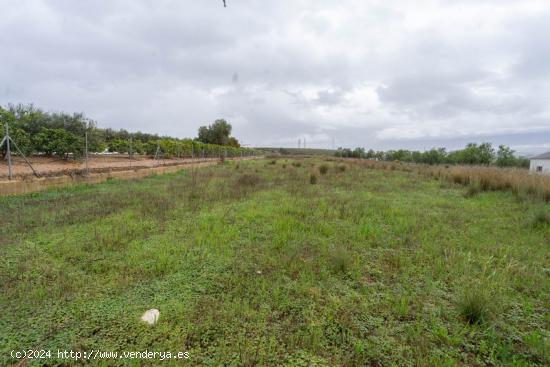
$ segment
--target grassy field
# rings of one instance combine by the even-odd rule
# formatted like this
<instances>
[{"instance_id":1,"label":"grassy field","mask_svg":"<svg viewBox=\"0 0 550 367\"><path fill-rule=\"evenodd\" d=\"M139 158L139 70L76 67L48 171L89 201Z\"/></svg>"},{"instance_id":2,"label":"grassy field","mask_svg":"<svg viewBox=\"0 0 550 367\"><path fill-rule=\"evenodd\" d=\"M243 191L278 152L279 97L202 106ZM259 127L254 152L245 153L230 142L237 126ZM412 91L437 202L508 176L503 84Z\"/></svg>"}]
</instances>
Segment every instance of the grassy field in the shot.
<instances>
[{"instance_id":1,"label":"grassy field","mask_svg":"<svg viewBox=\"0 0 550 367\"><path fill-rule=\"evenodd\" d=\"M550 366L550 226L539 214L550 209L538 201L518 198L509 192L467 193L467 188L412 172L370 169L359 164L317 159L289 160L281 159L238 162L128 182L111 181L104 184L0 199L0 280L2 287L0 302L0 366L18 363L10 355L11 350L36 349L87 351L189 351L188 360L90 360L88 365L333 366ZM29 360L29 365L81 365L85 361L61 360L53 359ZM149 327L138 319L149 308L160 309L160 321Z\"/></svg>"}]
</instances>

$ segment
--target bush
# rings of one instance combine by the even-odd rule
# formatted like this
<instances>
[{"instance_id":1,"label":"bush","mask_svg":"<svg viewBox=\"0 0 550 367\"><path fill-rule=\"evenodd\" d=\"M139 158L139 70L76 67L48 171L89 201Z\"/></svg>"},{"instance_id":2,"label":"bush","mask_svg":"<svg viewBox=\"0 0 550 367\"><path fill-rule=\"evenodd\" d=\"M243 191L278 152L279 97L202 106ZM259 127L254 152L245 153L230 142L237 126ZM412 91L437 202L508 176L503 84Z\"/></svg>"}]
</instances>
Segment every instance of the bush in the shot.
<instances>
[{"instance_id":1,"label":"bush","mask_svg":"<svg viewBox=\"0 0 550 367\"><path fill-rule=\"evenodd\" d=\"M532 218L532 223L533 227L542 227L550 225L550 213L543 207L542 207L535 212Z\"/></svg>"},{"instance_id":2,"label":"bush","mask_svg":"<svg viewBox=\"0 0 550 367\"><path fill-rule=\"evenodd\" d=\"M347 274L351 270L353 263L353 256L347 249L339 247L339 248L334 248L330 255L329 262L330 262L329 266L334 274Z\"/></svg>"},{"instance_id":3,"label":"bush","mask_svg":"<svg viewBox=\"0 0 550 367\"><path fill-rule=\"evenodd\" d=\"M245 174L238 178L237 183L240 186L246 186L253 187L257 185L260 181L260 179L257 175Z\"/></svg>"},{"instance_id":4,"label":"bush","mask_svg":"<svg viewBox=\"0 0 550 367\"><path fill-rule=\"evenodd\" d=\"M346 166L344 165L339 165L337 168L337 170L341 172L345 172L346 170Z\"/></svg>"},{"instance_id":5,"label":"bush","mask_svg":"<svg viewBox=\"0 0 550 367\"><path fill-rule=\"evenodd\" d=\"M489 320L491 299L483 287L477 286L471 286L463 294L458 306L460 314L469 324L481 324Z\"/></svg>"},{"instance_id":6,"label":"bush","mask_svg":"<svg viewBox=\"0 0 550 367\"><path fill-rule=\"evenodd\" d=\"M292 165L295 167L301 167L302 163L301 165L301 162L294 161L293 163L292 161Z\"/></svg>"},{"instance_id":7,"label":"bush","mask_svg":"<svg viewBox=\"0 0 550 367\"><path fill-rule=\"evenodd\" d=\"M464 197L469 198L473 197L480 193L481 191L481 187L476 183L469 185L467 190L464 194Z\"/></svg>"},{"instance_id":8,"label":"bush","mask_svg":"<svg viewBox=\"0 0 550 367\"><path fill-rule=\"evenodd\" d=\"M311 174L310 177L310 184L314 185L317 184L317 176L315 174Z\"/></svg>"},{"instance_id":9,"label":"bush","mask_svg":"<svg viewBox=\"0 0 550 367\"><path fill-rule=\"evenodd\" d=\"M327 166L329 165L323 164L320 166L319 167L319 171L321 175L325 175L328 171L329 167Z\"/></svg>"}]
</instances>

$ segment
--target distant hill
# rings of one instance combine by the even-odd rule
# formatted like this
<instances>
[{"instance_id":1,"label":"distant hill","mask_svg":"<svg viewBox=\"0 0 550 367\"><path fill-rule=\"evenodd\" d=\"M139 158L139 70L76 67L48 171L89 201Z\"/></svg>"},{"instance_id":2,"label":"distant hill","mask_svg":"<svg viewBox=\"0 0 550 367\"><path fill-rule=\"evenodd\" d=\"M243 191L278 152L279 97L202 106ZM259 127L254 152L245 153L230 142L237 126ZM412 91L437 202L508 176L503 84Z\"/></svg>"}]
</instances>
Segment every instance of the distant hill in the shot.
<instances>
[{"instance_id":1,"label":"distant hill","mask_svg":"<svg viewBox=\"0 0 550 367\"><path fill-rule=\"evenodd\" d=\"M333 156L336 151L331 149L299 148L284 148L264 147L254 148L256 149L265 152L265 154L284 155L298 155L319 156Z\"/></svg>"}]
</instances>

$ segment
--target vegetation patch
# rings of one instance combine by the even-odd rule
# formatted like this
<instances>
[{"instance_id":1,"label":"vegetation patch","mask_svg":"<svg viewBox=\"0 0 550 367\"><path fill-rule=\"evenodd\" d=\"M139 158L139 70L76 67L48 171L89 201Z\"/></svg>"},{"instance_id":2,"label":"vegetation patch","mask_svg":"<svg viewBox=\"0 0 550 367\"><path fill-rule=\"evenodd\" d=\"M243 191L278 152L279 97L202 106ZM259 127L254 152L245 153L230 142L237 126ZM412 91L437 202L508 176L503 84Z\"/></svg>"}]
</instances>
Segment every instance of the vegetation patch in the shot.
<instances>
[{"instance_id":1,"label":"vegetation patch","mask_svg":"<svg viewBox=\"0 0 550 367\"><path fill-rule=\"evenodd\" d=\"M329 170L329 166L326 164L321 164L319 167L319 172L321 175L325 175L328 171Z\"/></svg>"},{"instance_id":2,"label":"vegetation patch","mask_svg":"<svg viewBox=\"0 0 550 367\"><path fill-rule=\"evenodd\" d=\"M311 185L313 185L317 184L318 180L316 175L315 174L311 174L309 180Z\"/></svg>"},{"instance_id":3,"label":"vegetation patch","mask_svg":"<svg viewBox=\"0 0 550 367\"><path fill-rule=\"evenodd\" d=\"M91 350L168 350L189 352L188 365L287 366L550 366L548 309L550 225L531 225L535 214L550 207L534 200L517 200L510 190L490 190L472 200L464 200L464 186L442 183L446 174L431 170L440 182L416 171L373 169L368 162L346 163L345 172L332 167L321 177L319 167L327 162L317 158L289 159L286 170L265 160L240 161L238 171L232 163L127 181L117 181L0 199L0 285L0 308L10 311L0 314L0 366L21 363L9 355L12 349ZM148 309L159 309L160 317L156 326L144 325L139 318ZM53 358L32 361L34 365L51 366L74 363ZM91 366L124 365L118 361L89 361ZM158 366L159 360L140 360L137 365ZM318 179L314 187L307 183L311 173Z\"/></svg>"},{"instance_id":4,"label":"vegetation patch","mask_svg":"<svg viewBox=\"0 0 550 367\"><path fill-rule=\"evenodd\" d=\"M471 324L480 324L488 321L491 314L491 304L496 301L491 298L486 289L479 285L474 285L466 289L465 289L461 297L458 307L459 307L459 311L464 320Z\"/></svg>"}]
</instances>

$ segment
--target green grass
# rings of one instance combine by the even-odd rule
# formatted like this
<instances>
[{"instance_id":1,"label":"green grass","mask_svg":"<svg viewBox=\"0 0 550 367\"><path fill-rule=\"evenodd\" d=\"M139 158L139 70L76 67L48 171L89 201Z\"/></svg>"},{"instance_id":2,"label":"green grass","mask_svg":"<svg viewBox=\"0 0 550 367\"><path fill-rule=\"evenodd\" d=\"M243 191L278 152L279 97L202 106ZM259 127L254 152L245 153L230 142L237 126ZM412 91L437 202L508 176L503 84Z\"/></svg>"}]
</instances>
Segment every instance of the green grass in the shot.
<instances>
[{"instance_id":1,"label":"green grass","mask_svg":"<svg viewBox=\"0 0 550 367\"><path fill-rule=\"evenodd\" d=\"M164 361L161 365L296 366L461 366L542 366L550 364L550 227L542 219L549 208L504 192L481 192L465 197L465 187L429 179L412 172L373 170L353 164L319 159L279 160L273 165L270 160L237 162L132 181L113 181L102 184L0 199L0 285L0 366L17 363L8 354L13 349L148 351L189 351L189 361ZM89 365L159 365L159 360L89 361ZM139 321L142 312L157 307L161 313L158 325L148 327ZM53 359L29 361L29 365L83 364ZM329 169L310 183L323 164Z\"/></svg>"}]
</instances>

